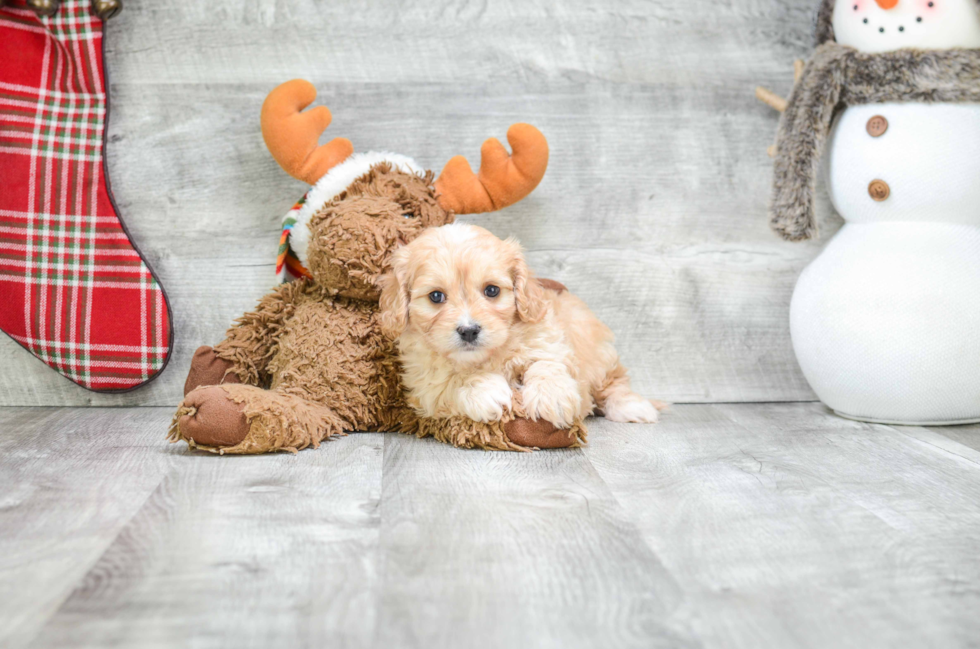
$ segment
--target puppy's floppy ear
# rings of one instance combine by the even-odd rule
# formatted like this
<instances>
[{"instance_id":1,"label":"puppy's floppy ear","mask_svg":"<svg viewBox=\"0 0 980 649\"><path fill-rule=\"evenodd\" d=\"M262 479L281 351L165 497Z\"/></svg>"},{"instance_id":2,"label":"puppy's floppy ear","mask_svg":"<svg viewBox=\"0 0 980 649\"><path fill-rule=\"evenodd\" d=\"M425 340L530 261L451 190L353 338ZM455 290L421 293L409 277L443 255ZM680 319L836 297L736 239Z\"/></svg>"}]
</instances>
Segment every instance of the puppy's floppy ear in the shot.
<instances>
[{"instance_id":1,"label":"puppy's floppy ear","mask_svg":"<svg viewBox=\"0 0 980 649\"><path fill-rule=\"evenodd\" d=\"M531 323L538 322L545 314L546 306L543 289L527 265L520 245L511 238L506 241L512 248L512 269L516 307L518 315L522 321Z\"/></svg>"},{"instance_id":2,"label":"puppy's floppy ear","mask_svg":"<svg viewBox=\"0 0 980 649\"><path fill-rule=\"evenodd\" d=\"M391 340L397 339L404 331L408 324L409 316L409 299L408 268L409 252L406 247L400 247L391 257L392 270L379 279L382 290L380 301L380 322L382 333Z\"/></svg>"}]
</instances>

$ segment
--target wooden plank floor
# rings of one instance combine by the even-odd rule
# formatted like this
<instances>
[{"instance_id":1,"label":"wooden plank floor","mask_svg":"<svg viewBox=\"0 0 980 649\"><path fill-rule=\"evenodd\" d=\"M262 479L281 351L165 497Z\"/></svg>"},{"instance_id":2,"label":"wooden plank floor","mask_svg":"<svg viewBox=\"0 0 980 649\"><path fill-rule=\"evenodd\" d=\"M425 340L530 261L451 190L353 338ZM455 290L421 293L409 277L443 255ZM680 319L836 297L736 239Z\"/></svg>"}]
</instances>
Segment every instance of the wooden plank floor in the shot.
<instances>
[{"instance_id":1,"label":"wooden plank floor","mask_svg":"<svg viewBox=\"0 0 980 649\"><path fill-rule=\"evenodd\" d=\"M675 406L659 426L630 426L595 420L587 449L521 454L462 451L434 442L395 435L360 434L294 456L214 457L162 441L171 408L0 408L0 647L422 647L970 647L980 635L980 427L906 428L862 424L834 417L818 404Z\"/></svg>"}]
</instances>

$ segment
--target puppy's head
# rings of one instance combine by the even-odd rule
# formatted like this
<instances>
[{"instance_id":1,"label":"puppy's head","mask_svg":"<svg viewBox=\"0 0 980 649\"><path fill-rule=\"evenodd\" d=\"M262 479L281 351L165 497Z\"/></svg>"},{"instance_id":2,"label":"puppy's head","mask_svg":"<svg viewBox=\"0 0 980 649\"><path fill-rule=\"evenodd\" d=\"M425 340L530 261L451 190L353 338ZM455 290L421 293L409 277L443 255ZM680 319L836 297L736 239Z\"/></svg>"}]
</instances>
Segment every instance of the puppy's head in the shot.
<instances>
[{"instance_id":1,"label":"puppy's head","mask_svg":"<svg viewBox=\"0 0 980 649\"><path fill-rule=\"evenodd\" d=\"M397 250L392 259L392 271L382 279L381 322L384 334L395 339L407 330L419 335L429 348L459 363L480 363L508 341L514 322L537 322L543 315L545 307L542 289L529 270L519 245L513 240L503 241L481 228L471 225L456 224L427 230L411 243Z\"/></svg>"}]
</instances>

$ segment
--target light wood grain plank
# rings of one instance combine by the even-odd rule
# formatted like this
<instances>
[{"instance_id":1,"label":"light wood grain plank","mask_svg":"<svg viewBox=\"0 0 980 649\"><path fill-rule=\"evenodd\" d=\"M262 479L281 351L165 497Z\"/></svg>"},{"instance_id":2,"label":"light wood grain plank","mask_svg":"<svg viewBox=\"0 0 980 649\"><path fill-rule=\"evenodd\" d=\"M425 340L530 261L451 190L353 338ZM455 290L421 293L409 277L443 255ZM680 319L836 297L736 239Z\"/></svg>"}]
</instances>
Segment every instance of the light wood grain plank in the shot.
<instances>
[{"instance_id":1,"label":"light wood grain plank","mask_svg":"<svg viewBox=\"0 0 980 649\"><path fill-rule=\"evenodd\" d=\"M546 133L553 148L548 176L531 198L501 213L467 219L521 239L536 270L563 282L584 298L615 331L641 391L669 400L702 402L814 399L793 357L786 322L794 280L823 242L795 245L780 241L768 229L765 216L772 165L764 150L772 140L778 116L753 98L756 84L782 91L792 85L792 61L808 53L813 1L764 0L730 3L617 0L504 0L494 3L282 0L218 0L204 4L164 0L133 4L109 24L108 56L113 103L108 156L116 197L132 234L158 271L173 303L178 344L170 367L157 383L128 395L92 395L53 373L12 342L0 336L0 405L171 405L177 402L193 349L217 341L228 324L269 289L280 216L305 189L278 169L262 146L257 117L263 96L278 82L301 75L312 80L335 115L330 134L350 137L358 150L381 149L403 151L436 170L458 152L476 164L480 143L517 120L533 121Z\"/></svg>"},{"instance_id":2,"label":"light wood grain plank","mask_svg":"<svg viewBox=\"0 0 980 649\"><path fill-rule=\"evenodd\" d=\"M676 615L687 622L705 647L933 647L968 647L980 636L980 590L980 467L972 460L886 426L861 424L835 417L819 404L677 406L656 429L600 422L594 424L587 456L685 593L685 608Z\"/></svg>"},{"instance_id":3,"label":"light wood grain plank","mask_svg":"<svg viewBox=\"0 0 980 649\"><path fill-rule=\"evenodd\" d=\"M980 452L980 425L964 425L959 426L931 427L927 429L931 432L948 438L959 444L975 451Z\"/></svg>"},{"instance_id":4,"label":"light wood grain plank","mask_svg":"<svg viewBox=\"0 0 980 649\"><path fill-rule=\"evenodd\" d=\"M492 81L515 78L533 81L605 81L628 84L660 83L687 86L703 78L725 83L724 71L754 83L744 89L751 94L758 74L777 76L786 88L792 84L794 57L810 48L815 3L809 0L753 0L721 4L700 0L677 2L670 0L499 0L493 3L456 0L393 2L389 0L238 0L219 0L208 5L171 2L138 3L110 24L111 52L126 59L139 72L138 83L173 82L199 85L261 81L276 83L294 76L319 76L328 81L389 84L454 83L468 79Z\"/></svg>"},{"instance_id":5,"label":"light wood grain plank","mask_svg":"<svg viewBox=\"0 0 980 649\"><path fill-rule=\"evenodd\" d=\"M617 647L696 646L684 629L673 626L672 613L683 604L678 589L579 450L532 454L507 454L460 451L432 441L387 435L382 506L382 584L376 647Z\"/></svg>"},{"instance_id":6,"label":"light wood grain plank","mask_svg":"<svg viewBox=\"0 0 980 649\"><path fill-rule=\"evenodd\" d=\"M26 646L71 593L73 589L159 485L171 465L160 436L170 418L167 409L0 409L0 603L0 646L15 649Z\"/></svg>"},{"instance_id":7,"label":"light wood grain plank","mask_svg":"<svg viewBox=\"0 0 980 649\"><path fill-rule=\"evenodd\" d=\"M941 452L947 453L980 466L980 451L962 442L972 442L976 444L975 435L971 436L948 434L944 434L942 430L945 427L936 427L932 428L913 426L889 426L893 431Z\"/></svg>"},{"instance_id":8,"label":"light wood grain plank","mask_svg":"<svg viewBox=\"0 0 980 649\"><path fill-rule=\"evenodd\" d=\"M0 644L6 647L340 646L413 647L467 646L914 647L970 647L980 635L976 611L980 601L980 468L975 451L931 430L870 425L837 418L817 404L676 405L657 426L622 425L594 419L588 448L531 455L461 451L435 442L394 435L356 435L293 456L215 457L164 444L157 435L170 415L167 409L0 409Z\"/></svg>"},{"instance_id":9,"label":"light wood grain plank","mask_svg":"<svg viewBox=\"0 0 980 649\"><path fill-rule=\"evenodd\" d=\"M182 444L163 451L172 458L173 469L50 619L34 645L38 647L259 647L364 647L373 638L376 618L378 540L383 436L364 434L329 442L312 452L251 457L219 457L186 450Z\"/></svg>"}]
</instances>

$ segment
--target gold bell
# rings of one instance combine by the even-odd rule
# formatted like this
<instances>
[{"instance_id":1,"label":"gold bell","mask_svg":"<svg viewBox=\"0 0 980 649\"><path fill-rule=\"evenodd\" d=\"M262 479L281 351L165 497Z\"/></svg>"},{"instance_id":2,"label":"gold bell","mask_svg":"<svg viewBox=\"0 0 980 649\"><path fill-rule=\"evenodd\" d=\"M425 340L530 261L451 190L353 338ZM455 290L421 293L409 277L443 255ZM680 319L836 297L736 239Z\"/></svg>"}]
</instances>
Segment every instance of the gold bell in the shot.
<instances>
[{"instance_id":1,"label":"gold bell","mask_svg":"<svg viewBox=\"0 0 980 649\"><path fill-rule=\"evenodd\" d=\"M27 0L27 5L39 16L49 17L54 15L58 10L60 6L60 0Z\"/></svg>"},{"instance_id":2,"label":"gold bell","mask_svg":"<svg viewBox=\"0 0 980 649\"><path fill-rule=\"evenodd\" d=\"M122 8L122 0L92 0L91 9L92 13L104 21L108 20L120 12Z\"/></svg>"}]
</instances>

